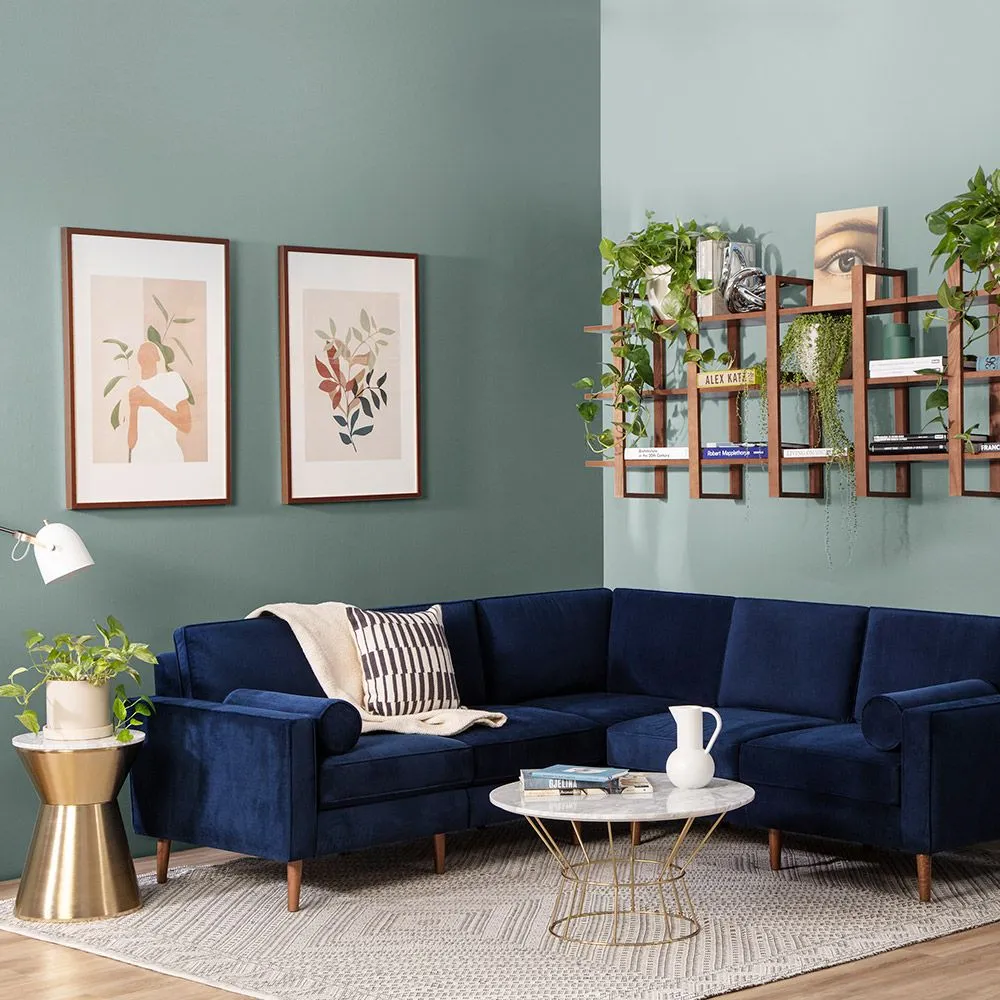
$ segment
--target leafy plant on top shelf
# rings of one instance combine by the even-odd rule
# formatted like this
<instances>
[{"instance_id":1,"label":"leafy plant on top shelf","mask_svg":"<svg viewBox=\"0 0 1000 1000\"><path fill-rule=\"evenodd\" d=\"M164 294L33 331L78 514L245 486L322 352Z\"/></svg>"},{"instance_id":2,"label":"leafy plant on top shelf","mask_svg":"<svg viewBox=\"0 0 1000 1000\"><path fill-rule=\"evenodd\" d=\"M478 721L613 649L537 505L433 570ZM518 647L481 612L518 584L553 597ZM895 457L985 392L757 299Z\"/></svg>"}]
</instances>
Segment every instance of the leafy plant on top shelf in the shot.
<instances>
[{"instance_id":1,"label":"leafy plant on top shelf","mask_svg":"<svg viewBox=\"0 0 1000 1000\"><path fill-rule=\"evenodd\" d=\"M586 426L587 446L599 453L614 447L616 429L620 429L625 443L647 436L643 391L654 386L650 345L659 337L672 344L681 336L696 333L699 325L691 303L694 295L713 291L712 281L696 277L696 251L698 239L721 239L726 236L717 226L701 226L694 220L672 223L655 221L651 212L646 213L647 225L617 243L605 237L599 247L609 281L600 298L605 307L621 302L623 323L611 332L611 355L621 363L606 362L599 383L602 390L610 395L611 408L622 413L624 417L599 432L591 428L602 412L599 400L581 401L576 407ZM579 390L595 390L595 380L588 375L573 384ZM646 299L654 284L658 311ZM711 359L726 364L726 354L715 357Z\"/></svg>"},{"instance_id":2,"label":"leafy plant on top shelf","mask_svg":"<svg viewBox=\"0 0 1000 1000\"><path fill-rule=\"evenodd\" d=\"M954 314L954 319L961 322L963 332L968 326L971 336L963 340L961 354L965 354L969 346L1000 327L1000 313L985 321L972 313L976 298L983 293L993 295L1000 290L1000 167L986 175L981 165L967 184L967 189L926 216L929 231L941 238L932 252L932 267L941 261L945 272L960 260L964 271L972 277L969 289L951 285L946 276L938 288L937 298L940 305ZM949 399L944 373L931 372L938 376L936 385L926 401L926 409L934 413L928 424L940 424L945 432L949 431L948 413ZM972 450L971 434L980 425L976 424L956 433L968 450ZM924 332L939 318L938 312L929 312L923 317ZM962 364L961 358L949 360L949 364Z\"/></svg>"}]
</instances>

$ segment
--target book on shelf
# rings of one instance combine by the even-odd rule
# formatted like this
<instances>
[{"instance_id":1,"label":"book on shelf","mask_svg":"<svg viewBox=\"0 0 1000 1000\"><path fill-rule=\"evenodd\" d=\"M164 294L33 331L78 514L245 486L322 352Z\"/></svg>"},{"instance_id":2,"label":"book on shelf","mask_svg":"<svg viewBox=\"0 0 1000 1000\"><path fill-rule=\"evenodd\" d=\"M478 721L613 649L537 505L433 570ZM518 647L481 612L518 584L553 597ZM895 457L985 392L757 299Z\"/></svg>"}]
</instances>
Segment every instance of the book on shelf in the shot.
<instances>
[{"instance_id":1,"label":"book on shelf","mask_svg":"<svg viewBox=\"0 0 1000 1000\"><path fill-rule=\"evenodd\" d=\"M903 442L889 443L870 443L869 448L869 454L875 455L884 454L892 454L915 453L919 454L948 453L948 441L939 441L917 442L907 443Z\"/></svg>"},{"instance_id":2,"label":"book on shelf","mask_svg":"<svg viewBox=\"0 0 1000 1000\"><path fill-rule=\"evenodd\" d=\"M949 437L945 432L935 433L893 434L875 434L872 438L872 444L890 444L912 442L924 442L947 441ZM987 434L971 434L970 439L974 442L984 442L988 440Z\"/></svg>"},{"instance_id":3,"label":"book on shelf","mask_svg":"<svg viewBox=\"0 0 1000 1000\"><path fill-rule=\"evenodd\" d=\"M750 243L702 239L696 244L696 278L711 280L716 287L712 293L697 294L696 311L698 316L718 315L728 311L721 285L724 279L737 272L744 266L737 255L741 254L746 266L753 267L756 263L756 247ZM729 275L726 272L727 254L730 261Z\"/></svg>"},{"instance_id":4,"label":"book on shelf","mask_svg":"<svg viewBox=\"0 0 1000 1000\"><path fill-rule=\"evenodd\" d=\"M913 375L928 371L943 373L947 367L947 357L938 355L901 359L874 360L869 362L869 378ZM976 370L977 360L974 355L965 355L963 362L963 370Z\"/></svg>"},{"instance_id":5,"label":"book on shelf","mask_svg":"<svg viewBox=\"0 0 1000 1000\"><path fill-rule=\"evenodd\" d=\"M1000 370L1000 355L987 355L977 358L976 365L976 370L983 371L996 371Z\"/></svg>"},{"instance_id":6,"label":"book on shelf","mask_svg":"<svg viewBox=\"0 0 1000 1000\"><path fill-rule=\"evenodd\" d=\"M556 797L560 795L647 794L652 792L652 787L644 774L630 772L626 769L602 768L583 768L567 765L556 765L556 767L536 770L522 769L520 773L521 791L527 797Z\"/></svg>"},{"instance_id":7,"label":"book on shelf","mask_svg":"<svg viewBox=\"0 0 1000 1000\"><path fill-rule=\"evenodd\" d=\"M985 441L987 442L975 443L972 445L974 453L989 453L1000 452L1000 441Z\"/></svg>"},{"instance_id":8,"label":"book on shelf","mask_svg":"<svg viewBox=\"0 0 1000 1000\"><path fill-rule=\"evenodd\" d=\"M686 460L689 456L689 446L669 446L667 447L628 447L624 449L624 457L626 461L631 460Z\"/></svg>"},{"instance_id":9,"label":"book on shelf","mask_svg":"<svg viewBox=\"0 0 1000 1000\"><path fill-rule=\"evenodd\" d=\"M768 445L761 443L748 443L744 444L715 445L709 444L702 447L702 459L766 459L768 455ZM833 449L806 445L790 444L782 444L782 458L827 458L833 456Z\"/></svg>"}]
</instances>

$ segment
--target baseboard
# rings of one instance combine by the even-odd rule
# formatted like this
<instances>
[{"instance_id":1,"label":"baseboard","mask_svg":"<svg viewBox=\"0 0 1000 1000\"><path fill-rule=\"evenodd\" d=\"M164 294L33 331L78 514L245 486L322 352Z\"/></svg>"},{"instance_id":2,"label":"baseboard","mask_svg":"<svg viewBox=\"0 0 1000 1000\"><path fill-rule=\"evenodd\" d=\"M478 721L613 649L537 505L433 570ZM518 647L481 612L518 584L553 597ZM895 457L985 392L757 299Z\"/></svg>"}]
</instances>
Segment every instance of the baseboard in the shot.
<instances>
[{"instance_id":1,"label":"baseboard","mask_svg":"<svg viewBox=\"0 0 1000 1000\"><path fill-rule=\"evenodd\" d=\"M209 866L222 863L243 856L236 853L210 848L193 848L171 854L170 868ZM134 859L136 874L141 875L155 871L156 863L155 855ZM19 879L0 882L0 899L12 898L16 895L19 883Z\"/></svg>"}]
</instances>

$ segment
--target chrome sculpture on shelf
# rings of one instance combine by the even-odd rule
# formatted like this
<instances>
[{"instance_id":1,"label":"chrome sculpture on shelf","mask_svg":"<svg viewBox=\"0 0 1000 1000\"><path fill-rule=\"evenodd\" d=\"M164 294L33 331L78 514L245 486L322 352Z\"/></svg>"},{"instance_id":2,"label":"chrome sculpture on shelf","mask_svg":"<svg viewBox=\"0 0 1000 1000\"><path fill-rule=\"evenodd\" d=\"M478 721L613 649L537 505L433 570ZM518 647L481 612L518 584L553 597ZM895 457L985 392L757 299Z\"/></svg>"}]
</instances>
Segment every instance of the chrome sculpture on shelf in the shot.
<instances>
[{"instance_id":1,"label":"chrome sculpture on shelf","mask_svg":"<svg viewBox=\"0 0 1000 1000\"><path fill-rule=\"evenodd\" d=\"M719 286L724 298L727 308L731 312L748 312L763 309L765 304L765 274L761 268L750 266L741 250L730 242L726 247L722 273Z\"/></svg>"}]
</instances>

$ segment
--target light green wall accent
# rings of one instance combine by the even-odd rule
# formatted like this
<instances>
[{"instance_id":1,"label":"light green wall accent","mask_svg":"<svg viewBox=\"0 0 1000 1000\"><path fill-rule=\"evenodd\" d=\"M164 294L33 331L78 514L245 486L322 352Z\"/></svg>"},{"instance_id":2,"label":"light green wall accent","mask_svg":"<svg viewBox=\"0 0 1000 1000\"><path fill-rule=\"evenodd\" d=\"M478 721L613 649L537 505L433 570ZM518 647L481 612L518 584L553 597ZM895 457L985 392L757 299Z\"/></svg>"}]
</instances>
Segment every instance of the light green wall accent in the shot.
<instances>
[{"instance_id":1,"label":"light green wall accent","mask_svg":"<svg viewBox=\"0 0 1000 1000\"><path fill-rule=\"evenodd\" d=\"M771 3L605 0L602 5L602 208L604 233L617 238L642 225L644 210L753 229L769 248L767 270L811 276L814 217L816 211L879 204L887 207L888 264L909 269L912 292L934 291L941 273L928 274L932 241L923 216L961 189L977 165L1000 167L1000 142L993 99L976 88L986 73L979 39L995 22L995 5L987 0L960 0L944 6L931 0L852 0L828 5L779 0ZM998 613L995 546L1000 507L994 500L948 499L945 465L914 468L912 501L859 500L859 537L851 563L845 565L839 503L832 508L835 569L828 569L824 547L824 506L814 501L768 499L765 473L750 472L750 504L687 499L687 472L669 473L669 501L613 500L610 473L605 474L605 581L609 585ZM683 413L670 416L684 444Z\"/></svg>"},{"instance_id":2,"label":"light green wall accent","mask_svg":"<svg viewBox=\"0 0 1000 1000\"><path fill-rule=\"evenodd\" d=\"M581 468L573 377L597 361L598 344L578 333L594 316L595 246L599 238L599 9L597 0L327 0L321 3L202 0L52 0L0 6L0 337L5 348L0 378L0 522L33 530L43 518L65 520L81 532L98 563L88 574L43 588L32 564L0 566L0 675L19 663L22 629L86 631L92 619L114 612L136 638L165 649L175 625L238 616L267 601L339 599L379 605L601 583L600 477ZM63 225L231 237L234 505L228 508L63 512L62 367L58 233ZM421 253L424 500L282 507L279 485L276 246L279 242ZM0 751L0 879L18 875L33 823L35 795L9 747ZM0 712L0 744L18 730L6 710Z\"/></svg>"}]
</instances>

